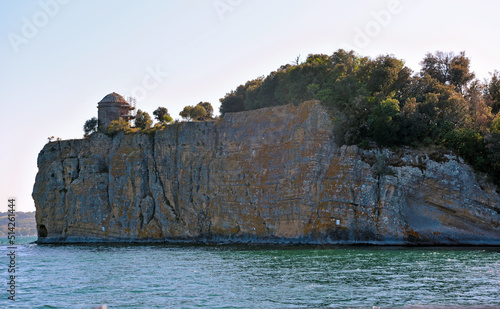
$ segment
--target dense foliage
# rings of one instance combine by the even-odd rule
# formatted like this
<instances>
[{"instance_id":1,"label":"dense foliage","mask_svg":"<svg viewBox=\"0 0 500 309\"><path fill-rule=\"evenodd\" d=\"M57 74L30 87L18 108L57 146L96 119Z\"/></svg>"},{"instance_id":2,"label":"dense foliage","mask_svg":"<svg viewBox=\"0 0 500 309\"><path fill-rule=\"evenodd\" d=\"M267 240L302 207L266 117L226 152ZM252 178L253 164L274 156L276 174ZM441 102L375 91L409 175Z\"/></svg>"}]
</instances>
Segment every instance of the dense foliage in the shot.
<instances>
[{"instance_id":1,"label":"dense foliage","mask_svg":"<svg viewBox=\"0 0 500 309\"><path fill-rule=\"evenodd\" d=\"M297 104L310 99L319 99L331 112L336 123L335 134L339 144L357 144L364 146L374 143L387 147L407 145L415 147L434 145L450 148L460 155L478 170L487 172L498 181L500 177L500 118L498 114L500 107L500 74L495 70L490 80L483 83L475 79L474 73L470 71L470 61L463 52L458 54L438 52L426 55L421 63L421 72L414 73L400 60L391 55L383 55L373 59L342 50L338 50L330 56L322 54L312 54L302 63L284 65L275 71L239 86L221 99L220 113L236 112L292 103Z\"/></svg>"}]
</instances>

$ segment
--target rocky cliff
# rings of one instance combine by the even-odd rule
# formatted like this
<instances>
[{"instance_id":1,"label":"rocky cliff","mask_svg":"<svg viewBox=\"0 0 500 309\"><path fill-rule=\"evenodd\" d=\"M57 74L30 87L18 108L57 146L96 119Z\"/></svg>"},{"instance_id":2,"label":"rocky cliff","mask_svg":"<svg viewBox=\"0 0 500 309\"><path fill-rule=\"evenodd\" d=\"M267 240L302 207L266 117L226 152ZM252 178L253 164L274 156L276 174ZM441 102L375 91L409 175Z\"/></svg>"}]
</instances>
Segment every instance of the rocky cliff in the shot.
<instances>
[{"instance_id":1,"label":"rocky cliff","mask_svg":"<svg viewBox=\"0 0 500 309\"><path fill-rule=\"evenodd\" d=\"M89 138L48 143L38 156L38 171L33 193L37 211L36 217L40 243L103 241L138 241L262 243L402 244L500 244L500 197L493 186L479 180L473 170L460 159L450 154L409 150L362 150L355 146L336 146L332 132L333 121L318 102L307 102L298 106L289 105L227 115L220 121L179 123L152 134L120 134L112 138L102 134L94 134Z\"/></svg>"}]
</instances>

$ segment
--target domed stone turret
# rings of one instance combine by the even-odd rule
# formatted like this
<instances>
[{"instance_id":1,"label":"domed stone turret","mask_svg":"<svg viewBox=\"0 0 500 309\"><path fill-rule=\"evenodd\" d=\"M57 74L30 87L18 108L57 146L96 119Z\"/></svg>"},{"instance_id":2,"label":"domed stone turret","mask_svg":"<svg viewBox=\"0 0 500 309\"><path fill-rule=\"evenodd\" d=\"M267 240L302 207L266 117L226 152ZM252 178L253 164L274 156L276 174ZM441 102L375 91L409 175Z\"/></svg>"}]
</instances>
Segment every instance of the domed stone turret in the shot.
<instances>
[{"instance_id":1,"label":"domed stone turret","mask_svg":"<svg viewBox=\"0 0 500 309\"><path fill-rule=\"evenodd\" d=\"M98 104L98 113L99 127L106 128L110 125L112 121L117 120L121 117L127 120L131 120L135 117L129 112L135 109L135 106L131 106L120 94L114 92L105 96Z\"/></svg>"},{"instance_id":2,"label":"domed stone turret","mask_svg":"<svg viewBox=\"0 0 500 309\"><path fill-rule=\"evenodd\" d=\"M128 104L128 102L119 94L115 92L114 92L105 96L99 103L124 103Z\"/></svg>"}]
</instances>

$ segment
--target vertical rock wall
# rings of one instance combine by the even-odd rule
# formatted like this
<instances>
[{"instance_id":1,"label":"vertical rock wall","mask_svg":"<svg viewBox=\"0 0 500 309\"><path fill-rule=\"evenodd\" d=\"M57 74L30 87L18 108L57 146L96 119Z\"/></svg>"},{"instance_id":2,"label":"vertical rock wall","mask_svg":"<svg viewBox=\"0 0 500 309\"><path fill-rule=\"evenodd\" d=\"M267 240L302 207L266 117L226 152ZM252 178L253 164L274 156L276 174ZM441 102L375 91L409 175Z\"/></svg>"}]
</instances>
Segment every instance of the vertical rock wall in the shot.
<instances>
[{"instance_id":1,"label":"vertical rock wall","mask_svg":"<svg viewBox=\"0 0 500 309\"><path fill-rule=\"evenodd\" d=\"M120 134L112 138L102 134L93 134L89 139L48 143L40 153L38 160L38 172L33 193L36 207L39 243L102 241L154 241L292 243L401 244L500 244L500 197L493 186L478 181L472 169L453 155L434 152L428 153L406 149L393 152L386 150L361 150L354 146L339 146L335 144L332 132L333 123L319 102L310 101L297 106L289 105L227 115L221 121L179 123L152 134ZM383 174L374 172L380 164L388 165Z\"/></svg>"}]
</instances>

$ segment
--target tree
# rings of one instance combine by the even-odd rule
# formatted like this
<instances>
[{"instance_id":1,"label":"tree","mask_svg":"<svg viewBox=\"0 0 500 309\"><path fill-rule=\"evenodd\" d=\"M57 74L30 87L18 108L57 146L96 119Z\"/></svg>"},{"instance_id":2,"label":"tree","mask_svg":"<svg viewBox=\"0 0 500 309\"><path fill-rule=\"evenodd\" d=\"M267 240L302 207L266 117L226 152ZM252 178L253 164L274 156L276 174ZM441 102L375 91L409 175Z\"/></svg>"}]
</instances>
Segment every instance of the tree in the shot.
<instances>
[{"instance_id":1,"label":"tree","mask_svg":"<svg viewBox=\"0 0 500 309\"><path fill-rule=\"evenodd\" d=\"M201 105L196 105L191 111L191 118L195 120L202 120L206 118L208 114L205 108Z\"/></svg>"},{"instance_id":2,"label":"tree","mask_svg":"<svg viewBox=\"0 0 500 309\"><path fill-rule=\"evenodd\" d=\"M396 99L386 99L380 103L380 105L374 108L373 112L368 121L368 125L370 129L371 134L374 139L379 145L390 146L394 145L398 141L397 136L399 129L399 125L396 118L399 114L400 110L399 103Z\"/></svg>"},{"instance_id":3,"label":"tree","mask_svg":"<svg viewBox=\"0 0 500 309\"><path fill-rule=\"evenodd\" d=\"M98 120L96 117L92 117L92 118L86 121L83 127L84 132L84 136L87 136L97 131L98 125Z\"/></svg>"},{"instance_id":4,"label":"tree","mask_svg":"<svg viewBox=\"0 0 500 309\"><path fill-rule=\"evenodd\" d=\"M135 126L143 130L148 129L150 128L152 123L150 115L146 112L143 112L143 111L139 109L137 112L135 120Z\"/></svg>"},{"instance_id":5,"label":"tree","mask_svg":"<svg viewBox=\"0 0 500 309\"><path fill-rule=\"evenodd\" d=\"M167 122L167 123L172 121L172 119L168 112L167 108L163 107L159 107L154 111L153 112L154 117L155 115L155 119L161 123Z\"/></svg>"},{"instance_id":6,"label":"tree","mask_svg":"<svg viewBox=\"0 0 500 309\"><path fill-rule=\"evenodd\" d=\"M422 67L420 73L421 77L424 77L426 74L444 84L449 78L449 68L448 64L452 56L450 53L445 53L438 50L435 54L427 53L425 57L421 63L420 63Z\"/></svg>"},{"instance_id":7,"label":"tree","mask_svg":"<svg viewBox=\"0 0 500 309\"><path fill-rule=\"evenodd\" d=\"M330 65L331 63L330 58L328 55L324 54L309 54L306 60L306 64L311 64Z\"/></svg>"},{"instance_id":8,"label":"tree","mask_svg":"<svg viewBox=\"0 0 500 309\"><path fill-rule=\"evenodd\" d=\"M475 75L473 72L470 72L470 59L465 56L465 52L463 50L460 54L452 58L449 65L450 79L450 84L457 86L457 91L463 94L466 86L474 79Z\"/></svg>"},{"instance_id":9,"label":"tree","mask_svg":"<svg viewBox=\"0 0 500 309\"><path fill-rule=\"evenodd\" d=\"M244 86L245 93L244 98L244 105L246 110L250 110L259 108L263 107L265 107L260 105L258 100L257 100L260 90L261 85L262 87L263 81L263 77L259 77L259 78L253 80L246 83Z\"/></svg>"},{"instance_id":10,"label":"tree","mask_svg":"<svg viewBox=\"0 0 500 309\"><path fill-rule=\"evenodd\" d=\"M477 132L487 133L494 115L491 114L491 107L486 104L485 97L483 96L484 90L485 85L482 84L475 80L468 89L466 97L468 101L471 114L471 120L473 125L472 129Z\"/></svg>"},{"instance_id":11,"label":"tree","mask_svg":"<svg viewBox=\"0 0 500 309\"><path fill-rule=\"evenodd\" d=\"M368 71L364 72L368 75L364 77L367 79L366 85L369 91L373 93L381 93L382 97L386 97L391 91L397 90L393 86L400 76L400 72L405 68L404 63L402 60L397 59L392 56L387 55L378 57L374 61L370 61L367 66L365 66Z\"/></svg>"},{"instance_id":12,"label":"tree","mask_svg":"<svg viewBox=\"0 0 500 309\"><path fill-rule=\"evenodd\" d=\"M482 135L470 129L460 128L455 130L447 132L444 136L444 144L448 147L454 150L462 157L468 162L473 165L484 170L485 166L486 145L484 139Z\"/></svg>"},{"instance_id":13,"label":"tree","mask_svg":"<svg viewBox=\"0 0 500 309\"><path fill-rule=\"evenodd\" d=\"M401 109L400 116L400 123L398 135L401 140L402 144L409 145L416 145L421 142L429 135L431 122L429 116L419 112L419 103L417 103L416 98L412 97L413 98L407 98L404 104Z\"/></svg>"},{"instance_id":14,"label":"tree","mask_svg":"<svg viewBox=\"0 0 500 309\"><path fill-rule=\"evenodd\" d=\"M364 60L357 56L355 54L352 50L348 52L343 49L340 49L332 54L331 58L333 69L336 75L352 74L360 64Z\"/></svg>"},{"instance_id":15,"label":"tree","mask_svg":"<svg viewBox=\"0 0 500 309\"><path fill-rule=\"evenodd\" d=\"M411 96L416 98L418 105L418 111L426 116L433 124L432 138L436 138L440 134L445 133L458 127L465 126L470 120L469 105L462 94L457 92L455 86L444 84L427 74L422 77L416 77L412 87Z\"/></svg>"},{"instance_id":16,"label":"tree","mask_svg":"<svg viewBox=\"0 0 500 309\"><path fill-rule=\"evenodd\" d=\"M490 105L492 109L492 113L497 114L500 110L500 72L496 71L490 75L492 75L492 77L487 86L487 97Z\"/></svg>"},{"instance_id":17,"label":"tree","mask_svg":"<svg viewBox=\"0 0 500 309\"><path fill-rule=\"evenodd\" d=\"M241 85L235 90L237 91L232 91L228 93L222 98L219 100L221 104L219 111L223 117L224 113L232 112L236 112L245 111L246 109L244 104L245 100L245 96L244 95L245 89L243 85Z\"/></svg>"},{"instance_id":18,"label":"tree","mask_svg":"<svg viewBox=\"0 0 500 309\"><path fill-rule=\"evenodd\" d=\"M178 114L184 119L191 120L192 118L192 111L194 107L192 106L185 106L184 109Z\"/></svg>"},{"instance_id":19,"label":"tree","mask_svg":"<svg viewBox=\"0 0 500 309\"><path fill-rule=\"evenodd\" d=\"M202 106L205 110L207 114L206 117L209 119L213 118L213 108L211 104L212 103L206 102L200 102L196 105L198 105Z\"/></svg>"},{"instance_id":20,"label":"tree","mask_svg":"<svg viewBox=\"0 0 500 309\"><path fill-rule=\"evenodd\" d=\"M211 117L207 111L204 106L208 106L207 107L211 112L212 114L213 110L213 109L210 103L206 102L201 102L194 106L187 106L178 114L183 118L189 120L196 120L200 121L205 120Z\"/></svg>"},{"instance_id":21,"label":"tree","mask_svg":"<svg viewBox=\"0 0 500 309\"><path fill-rule=\"evenodd\" d=\"M422 77L426 74L444 84L453 85L459 93L463 93L467 84L474 79L474 73L470 71L470 60L465 56L465 52L462 51L459 55L455 56L452 52L448 53L437 51L434 55L429 52L421 63L422 67L420 74Z\"/></svg>"}]
</instances>

